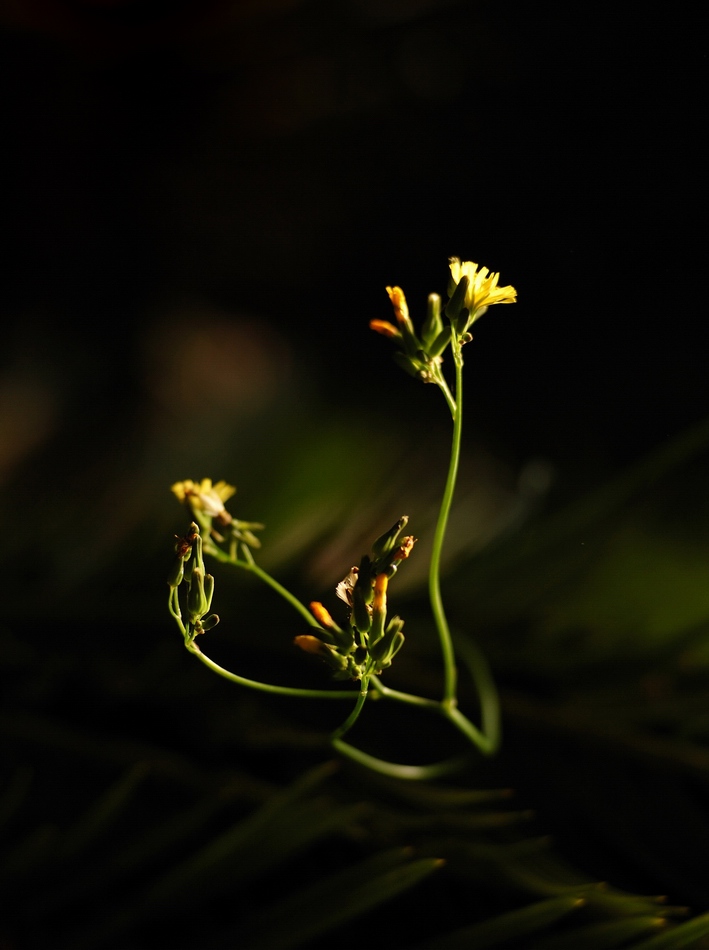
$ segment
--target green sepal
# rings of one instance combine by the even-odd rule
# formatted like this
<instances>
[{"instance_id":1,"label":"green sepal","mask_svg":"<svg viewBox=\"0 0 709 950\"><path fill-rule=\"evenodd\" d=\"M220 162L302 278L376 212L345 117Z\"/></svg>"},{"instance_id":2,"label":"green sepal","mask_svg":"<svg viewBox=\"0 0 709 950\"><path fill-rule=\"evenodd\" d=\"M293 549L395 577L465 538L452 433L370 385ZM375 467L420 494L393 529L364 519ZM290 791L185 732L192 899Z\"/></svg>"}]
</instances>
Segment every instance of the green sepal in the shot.
<instances>
[{"instance_id":1,"label":"green sepal","mask_svg":"<svg viewBox=\"0 0 709 950\"><path fill-rule=\"evenodd\" d=\"M375 564L378 564L380 559L388 554L397 547L397 540L399 535L403 529L408 523L408 516L404 515L387 531L374 541L372 545L372 552L374 556ZM381 572L375 566L373 572L375 575Z\"/></svg>"},{"instance_id":2,"label":"green sepal","mask_svg":"<svg viewBox=\"0 0 709 950\"><path fill-rule=\"evenodd\" d=\"M168 575L167 584L172 588L178 588L184 579L184 570L185 566L183 557L176 557Z\"/></svg>"},{"instance_id":3,"label":"green sepal","mask_svg":"<svg viewBox=\"0 0 709 950\"><path fill-rule=\"evenodd\" d=\"M470 323L470 311L464 307L459 312L455 326L458 333L463 335L465 334Z\"/></svg>"},{"instance_id":4,"label":"green sepal","mask_svg":"<svg viewBox=\"0 0 709 950\"><path fill-rule=\"evenodd\" d=\"M401 335L405 353L413 358L422 347L421 342L413 332L408 324L400 323L399 328Z\"/></svg>"},{"instance_id":5,"label":"green sepal","mask_svg":"<svg viewBox=\"0 0 709 950\"><path fill-rule=\"evenodd\" d=\"M394 657L403 646L405 640L402 630L405 623L400 617L393 617L382 637L370 646L369 655L379 670L389 668Z\"/></svg>"},{"instance_id":6,"label":"green sepal","mask_svg":"<svg viewBox=\"0 0 709 950\"><path fill-rule=\"evenodd\" d=\"M463 275L452 294L445 308L445 314L452 326L457 326L460 314L464 306L469 284L469 278Z\"/></svg>"},{"instance_id":7,"label":"green sepal","mask_svg":"<svg viewBox=\"0 0 709 950\"><path fill-rule=\"evenodd\" d=\"M360 633L367 633L370 629L372 621L370 612L365 601L365 593L358 582L353 591L353 615L354 625Z\"/></svg>"},{"instance_id":8,"label":"green sepal","mask_svg":"<svg viewBox=\"0 0 709 950\"><path fill-rule=\"evenodd\" d=\"M393 357L398 366L410 375L420 380L425 373L425 369L419 360L411 357L400 351L396 351L393 355Z\"/></svg>"},{"instance_id":9,"label":"green sepal","mask_svg":"<svg viewBox=\"0 0 709 950\"><path fill-rule=\"evenodd\" d=\"M192 570L187 597L187 610L190 623L194 624L203 616L208 612L211 602L211 595L213 592L213 577L209 575L204 576L201 568L195 566ZM207 578L210 578L211 584L207 584ZM204 588L209 587L209 595Z\"/></svg>"}]
</instances>

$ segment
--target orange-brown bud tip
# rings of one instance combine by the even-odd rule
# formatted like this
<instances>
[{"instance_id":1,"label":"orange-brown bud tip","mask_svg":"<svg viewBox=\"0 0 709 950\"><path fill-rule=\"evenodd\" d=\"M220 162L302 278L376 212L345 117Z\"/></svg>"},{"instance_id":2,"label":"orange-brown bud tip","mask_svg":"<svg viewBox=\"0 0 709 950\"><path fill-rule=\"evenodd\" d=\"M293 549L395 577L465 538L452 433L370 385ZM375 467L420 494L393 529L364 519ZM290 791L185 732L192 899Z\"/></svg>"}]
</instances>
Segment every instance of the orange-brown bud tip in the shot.
<instances>
[{"instance_id":1,"label":"orange-brown bud tip","mask_svg":"<svg viewBox=\"0 0 709 950\"><path fill-rule=\"evenodd\" d=\"M400 333L394 325L387 321L375 319L369 321L369 327L376 332L388 338L397 338L401 336Z\"/></svg>"},{"instance_id":2,"label":"orange-brown bud tip","mask_svg":"<svg viewBox=\"0 0 709 950\"><path fill-rule=\"evenodd\" d=\"M394 562L401 561L408 558L412 550L414 545L418 539L417 539L412 536L407 536L402 541L401 545L393 559Z\"/></svg>"},{"instance_id":3,"label":"orange-brown bud tip","mask_svg":"<svg viewBox=\"0 0 709 950\"><path fill-rule=\"evenodd\" d=\"M323 627L332 629L335 625L333 619L325 607L319 602L311 602L310 609L316 619Z\"/></svg>"},{"instance_id":4,"label":"orange-brown bud tip","mask_svg":"<svg viewBox=\"0 0 709 950\"><path fill-rule=\"evenodd\" d=\"M407 324L410 322L408 307L403 290L399 286L387 287L386 290L393 306L397 322Z\"/></svg>"},{"instance_id":5,"label":"orange-brown bud tip","mask_svg":"<svg viewBox=\"0 0 709 950\"><path fill-rule=\"evenodd\" d=\"M294 638L294 644L306 652L313 654L321 654L325 648L325 645L316 637L309 635L299 635Z\"/></svg>"}]
</instances>

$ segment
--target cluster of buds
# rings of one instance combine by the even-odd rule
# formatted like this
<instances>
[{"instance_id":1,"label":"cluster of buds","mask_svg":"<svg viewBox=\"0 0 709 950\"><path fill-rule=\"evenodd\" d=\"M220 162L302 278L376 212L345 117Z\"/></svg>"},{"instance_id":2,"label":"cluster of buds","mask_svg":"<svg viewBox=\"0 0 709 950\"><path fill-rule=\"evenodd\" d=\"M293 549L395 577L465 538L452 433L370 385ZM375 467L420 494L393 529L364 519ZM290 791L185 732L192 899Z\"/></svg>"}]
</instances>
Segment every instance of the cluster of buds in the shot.
<instances>
[{"instance_id":1,"label":"cluster of buds","mask_svg":"<svg viewBox=\"0 0 709 950\"><path fill-rule=\"evenodd\" d=\"M347 626L343 629L337 624L324 606L318 602L311 603L310 608L320 627L319 635L303 635L295 638L296 645L307 652L317 655L330 666L336 679L360 679L388 668L404 641L403 629L404 621L396 616L387 621L387 591L389 579L395 574L402 561L407 559L416 541L413 536L398 538L409 520L404 515L383 535L374 542L371 554L363 557L359 566L352 567L345 578L336 587L337 596L348 606Z\"/></svg>"},{"instance_id":2,"label":"cluster of buds","mask_svg":"<svg viewBox=\"0 0 709 950\"><path fill-rule=\"evenodd\" d=\"M260 548L260 540L252 533L265 527L259 523L239 521L226 510L225 504L236 492L236 487L228 484L223 480L213 484L211 479L206 478L199 482L188 480L180 481L171 486L171 490L179 500L189 507L195 520L206 537L220 543L229 541L235 548L238 542L250 547Z\"/></svg>"},{"instance_id":3,"label":"cluster of buds","mask_svg":"<svg viewBox=\"0 0 709 950\"><path fill-rule=\"evenodd\" d=\"M175 547L175 558L168 579L168 584L171 590L171 601L174 611L181 617L183 616L179 601L178 589L182 586L186 592L184 599L184 606L187 622L185 634L190 642L198 635L214 627L219 621L217 614L209 614L214 590L214 577L206 572L203 558L202 539L198 523L192 522L185 537L178 537Z\"/></svg>"},{"instance_id":4,"label":"cluster of buds","mask_svg":"<svg viewBox=\"0 0 709 950\"><path fill-rule=\"evenodd\" d=\"M442 355L451 340L451 326L444 326L441 314L441 297L436 293L429 294L427 315L419 336L415 332L404 293L400 286L386 288L394 310L396 325L384 320L371 320L369 325L372 330L396 341L400 349L394 354L395 361L408 373L426 382L435 382L442 359Z\"/></svg>"},{"instance_id":5,"label":"cluster of buds","mask_svg":"<svg viewBox=\"0 0 709 950\"><path fill-rule=\"evenodd\" d=\"M370 321L370 328L384 336L394 339L400 347L394 357L397 363L410 374L426 382L438 382L443 353L454 338L462 345L472 339L469 329L475 321L485 313L490 305L516 302L516 291L512 286L498 287L499 275L472 262L451 257L449 264L451 275L448 286L449 301L441 313L441 298L436 294L429 294L427 314L419 335L415 332L403 291L398 287L386 287L394 311L396 325L388 321L377 319Z\"/></svg>"}]
</instances>

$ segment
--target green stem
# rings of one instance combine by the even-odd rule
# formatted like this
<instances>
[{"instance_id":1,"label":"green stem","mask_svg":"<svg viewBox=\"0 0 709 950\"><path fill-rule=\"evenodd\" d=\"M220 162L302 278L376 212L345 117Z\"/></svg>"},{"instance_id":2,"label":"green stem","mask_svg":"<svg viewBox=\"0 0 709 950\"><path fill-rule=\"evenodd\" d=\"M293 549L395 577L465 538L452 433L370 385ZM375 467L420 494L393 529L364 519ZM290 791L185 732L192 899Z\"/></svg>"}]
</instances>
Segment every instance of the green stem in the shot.
<instances>
[{"instance_id":1,"label":"green stem","mask_svg":"<svg viewBox=\"0 0 709 950\"><path fill-rule=\"evenodd\" d=\"M498 691L490 669L484 656L473 641L466 638L459 638L458 643L460 653L472 678L479 696L481 727L479 733L485 741L479 748L486 754L493 754L498 750L501 742L500 704ZM461 728L461 723L452 717L447 716L466 735L470 734L466 727Z\"/></svg>"},{"instance_id":2,"label":"green stem","mask_svg":"<svg viewBox=\"0 0 709 950\"><path fill-rule=\"evenodd\" d=\"M353 700L354 691L335 690L331 691L288 687L274 685L252 680L231 672L220 666L204 654L193 640L185 644L188 650L194 655L206 666L214 672L226 679L248 688L267 693L304 698L322 699Z\"/></svg>"},{"instance_id":3,"label":"green stem","mask_svg":"<svg viewBox=\"0 0 709 950\"><path fill-rule=\"evenodd\" d=\"M360 684L360 690L356 704L353 710L343 724L335 730L331 737L332 742L340 739L354 724L359 716L366 700L368 693L369 682L368 677L363 677Z\"/></svg>"},{"instance_id":4,"label":"green stem","mask_svg":"<svg viewBox=\"0 0 709 950\"><path fill-rule=\"evenodd\" d=\"M432 611L440 642L444 667L444 688L442 702L449 706L456 704L457 671L452 640L444 609L440 586L440 567L442 550L457 478L461 444L462 418L463 359L460 345L454 340L452 348L455 364L455 408L453 414L453 430L449 468L435 532L429 572L429 594Z\"/></svg>"},{"instance_id":5,"label":"green stem","mask_svg":"<svg viewBox=\"0 0 709 950\"><path fill-rule=\"evenodd\" d=\"M377 676L372 675L371 681L379 695L383 698L391 699L399 702L424 708L437 713L441 710L439 701L429 699L389 688L382 683Z\"/></svg>"},{"instance_id":6,"label":"green stem","mask_svg":"<svg viewBox=\"0 0 709 950\"><path fill-rule=\"evenodd\" d=\"M396 778L417 781L430 780L455 773L467 764L467 757L457 757L427 765L409 765L399 764L380 759L364 752L338 738L332 740L333 747L341 754L363 766L380 774Z\"/></svg>"}]
</instances>

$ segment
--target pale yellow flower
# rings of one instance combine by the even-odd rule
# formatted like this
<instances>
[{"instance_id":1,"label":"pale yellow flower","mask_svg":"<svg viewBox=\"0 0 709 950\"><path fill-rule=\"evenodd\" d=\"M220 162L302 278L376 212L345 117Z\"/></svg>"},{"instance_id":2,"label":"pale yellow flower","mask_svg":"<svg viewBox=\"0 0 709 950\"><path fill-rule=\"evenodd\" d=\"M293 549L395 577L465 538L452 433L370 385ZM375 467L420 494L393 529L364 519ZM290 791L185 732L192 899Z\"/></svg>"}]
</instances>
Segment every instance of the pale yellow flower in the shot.
<instances>
[{"instance_id":1,"label":"pale yellow flower","mask_svg":"<svg viewBox=\"0 0 709 950\"><path fill-rule=\"evenodd\" d=\"M224 503L235 494L236 488L222 480L213 485L211 479L205 478L200 483L196 483L191 480L185 480L172 485L171 490L181 502L186 501L195 513L200 512L210 518L215 518L224 525L231 523L232 517L225 508Z\"/></svg>"},{"instance_id":2,"label":"pale yellow flower","mask_svg":"<svg viewBox=\"0 0 709 950\"><path fill-rule=\"evenodd\" d=\"M513 286L498 287L499 273L491 273L487 267L479 267L476 263L455 258L450 258L450 269L454 281L457 285L463 277L467 277L469 282L463 306L468 310L470 315L469 324L484 313L488 306L495 304L504 304L515 303L517 292Z\"/></svg>"}]
</instances>

